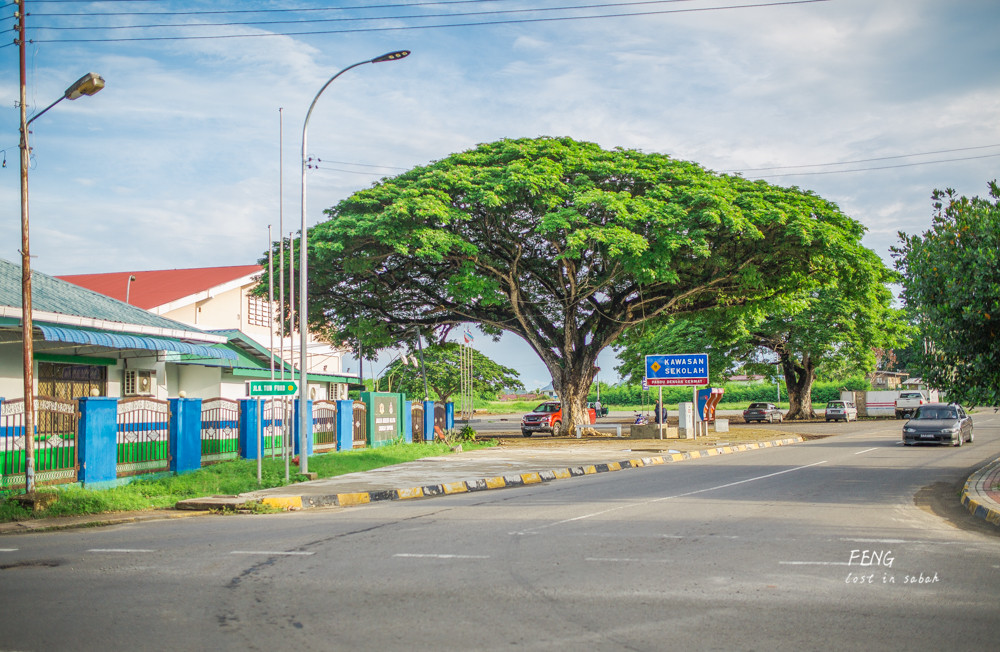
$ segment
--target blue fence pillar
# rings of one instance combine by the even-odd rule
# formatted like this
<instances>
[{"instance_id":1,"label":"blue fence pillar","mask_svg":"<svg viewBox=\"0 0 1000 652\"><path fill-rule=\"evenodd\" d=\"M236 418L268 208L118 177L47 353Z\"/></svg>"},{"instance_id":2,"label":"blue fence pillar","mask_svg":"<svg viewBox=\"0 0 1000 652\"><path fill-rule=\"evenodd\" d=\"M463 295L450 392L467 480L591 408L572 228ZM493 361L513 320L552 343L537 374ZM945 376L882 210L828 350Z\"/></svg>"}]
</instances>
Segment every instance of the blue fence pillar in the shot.
<instances>
[{"instance_id":1,"label":"blue fence pillar","mask_svg":"<svg viewBox=\"0 0 1000 652\"><path fill-rule=\"evenodd\" d=\"M424 441L435 441L434 422L434 411L435 403L431 400L426 400L423 402L424 412L423 416L424 428Z\"/></svg>"},{"instance_id":2,"label":"blue fence pillar","mask_svg":"<svg viewBox=\"0 0 1000 652\"><path fill-rule=\"evenodd\" d=\"M173 398L168 400L171 414L170 423L170 447L171 453L170 470L179 474L199 469L201 465L201 419L202 399Z\"/></svg>"},{"instance_id":3,"label":"blue fence pillar","mask_svg":"<svg viewBox=\"0 0 1000 652\"><path fill-rule=\"evenodd\" d=\"M313 455L313 431L312 400L306 400L306 421L307 425L306 440L306 453L307 457ZM293 448L295 456L300 454L300 436L299 438L300 424L299 410L301 402L297 397L294 401L294 425Z\"/></svg>"},{"instance_id":4,"label":"blue fence pillar","mask_svg":"<svg viewBox=\"0 0 1000 652\"><path fill-rule=\"evenodd\" d=\"M455 428L454 421L454 402L446 402L445 405L445 429L448 430Z\"/></svg>"},{"instance_id":5,"label":"blue fence pillar","mask_svg":"<svg viewBox=\"0 0 1000 652\"><path fill-rule=\"evenodd\" d=\"M413 443L412 409L412 401L405 401L404 399L403 403L402 420L402 431L405 443Z\"/></svg>"},{"instance_id":6,"label":"blue fence pillar","mask_svg":"<svg viewBox=\"0 0 1000 652\"><path fill-rule=\"evenodd\" d=\"M353 446L353 400L337 400L337 421L336 425L337 441L337 451L352 450Z\"/></svg>"},{"instance_id":7,"label":"blue fence pillar","mask_svg":"<svg viewBox=\"0 0 1000 652\"><path fill-rule=\"evenodd\" d=\"M99 397L85 397L78 400L80 414L78 425L77 451L79 464L78 480L83 486L116 481L117 477L117 398Z\"/></svg>"},{"instance_id":8,"label":"blue fence pillar","mask_svg":"<svg viewBox=\"0 0 1000 652\"><path fill-rule=\"evenodd\" d=\"M261 405L259 399L239 399L240 420L239 425L239 448L242 459L258 459L258 431L262 424Z\"/></svg>"}]
</instances>

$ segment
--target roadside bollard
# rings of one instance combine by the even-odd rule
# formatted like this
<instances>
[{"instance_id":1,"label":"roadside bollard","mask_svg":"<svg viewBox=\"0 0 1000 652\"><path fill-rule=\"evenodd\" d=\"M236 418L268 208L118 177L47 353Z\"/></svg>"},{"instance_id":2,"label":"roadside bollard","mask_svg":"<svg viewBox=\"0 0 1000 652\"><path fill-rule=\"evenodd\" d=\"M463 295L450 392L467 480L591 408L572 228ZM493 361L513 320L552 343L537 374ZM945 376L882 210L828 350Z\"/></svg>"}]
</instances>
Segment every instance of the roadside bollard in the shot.
<instances>
[{"instance_id":1,"label":"roadside bollard","mask_svg":"<svg viewBox=\"0 0 1000 652\"><path fill-rule=\"evenodd\" d=\"M581 438L582 426L578 425L576 425L576 438Z\"/></svg>"},{"instance_id":2,"label":"roadside bollard","mask_svg":"<svg viewBox=\"0 0 1000 652\"><path fill-rule=\"evenodd\" d=\"M616 435L619 439L622 435L622 429L621 424L617 424L616 430L617 430Z\"/></svg>"}]
</instances>

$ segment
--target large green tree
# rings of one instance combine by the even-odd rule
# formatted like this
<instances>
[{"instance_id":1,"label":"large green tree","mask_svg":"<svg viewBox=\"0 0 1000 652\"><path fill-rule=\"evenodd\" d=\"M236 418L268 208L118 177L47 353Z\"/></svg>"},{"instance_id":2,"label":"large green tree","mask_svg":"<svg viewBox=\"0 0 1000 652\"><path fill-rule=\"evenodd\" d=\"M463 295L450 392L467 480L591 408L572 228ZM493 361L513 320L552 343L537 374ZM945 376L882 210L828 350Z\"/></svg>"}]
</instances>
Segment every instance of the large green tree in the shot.
<instances>
[{"instance_id":1,"label":"large green tree","mask_svg":"<svg viewBox=\"0 0 1000 652\"><path fill-rule=\"evenodd\" d=\"M900 231L901 246L893 247L897 268L903 275L903 300L916 317L924 341L909 369L923 377L933 386L946 391L950 400L982 405L1000 405L1000 252L1000 188L994 180L989 185L991 199L958 197L953 190L935 191L932 196L934 213L932 227L921 235L908 235Z\"/></svg>"},{"instance_id":2,"label":"large green tree","mask_svg":"<svg viewBox=\"0 0 1000 652\"><path fill-rule=\"evenodd\" d=\"M381 376L378 389L403 392L412 397L424 398L424 370L426 374L428 390L443 402L461 390L461 374L460 345L453 341L428 346L422 350L423 368L414 362L419 355L417 351L411 351L407 356L412 362L397 359L388 366ZM499 392L503 388L524 389L516 370L499 364L480 352L472 349L472 390L474 394Z\"/></svg>"},{"instance_id":3,"label":"large green tree","mask_svg":"<svg viewBox=\"0 0 1000 652\"><path fill-rule=\"evenodd\" d=\"M858 242L841 259L835 275L815 279L797 292L749 303L737 308L717 309L675 318L661 325L654 322L637 328L623 339L624 349L620 357L625 361L636 359L640 353L673 353L682 350L650 350L650 346L703 347L720 360L712 362L713 369L741 367L764 374L774 366L763 363L760 351L767 350L770 358L779 364L786 384L790 406L785 418L816 418L811 399L811 388L821 367L871 372L876 366L875 349L896 347L906 343L910 330L903 311L892 308L892 295L888 285L897 278L876 254Z\"/></svg>"},{"instance_id":4,"label":"large green tree","mask_svg":"<svg viewBox=\"0 0 1000 652\"><path fill-rule=\"evenodd\" d=\"M310 322L332 341L363 341L366 350L392 345L415 326L424 333L472 322L492 336L507 331L523 339L545 363L564 405L567 425L583 422L585 397L595 375L597 356L629 327L655 317L737 305L799 288L814 276L833 273L843 252L859 239L864 229L832 204L811 193L714 173L668 156L623 149L605 150L594 144L548 137L490 142L361 190L328 211L329 219L312 228L309 235Z\"/></svg>"}]
</instances>

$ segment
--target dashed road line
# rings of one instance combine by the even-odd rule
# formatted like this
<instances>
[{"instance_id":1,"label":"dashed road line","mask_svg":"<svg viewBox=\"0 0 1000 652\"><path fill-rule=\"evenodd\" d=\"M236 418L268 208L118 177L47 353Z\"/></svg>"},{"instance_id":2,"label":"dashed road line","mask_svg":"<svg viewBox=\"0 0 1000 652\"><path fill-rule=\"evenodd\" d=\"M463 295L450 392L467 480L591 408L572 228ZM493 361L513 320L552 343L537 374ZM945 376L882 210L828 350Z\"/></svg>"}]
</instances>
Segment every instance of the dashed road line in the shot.
<instances>
[{"instance_id":1,"label":"dashed road line","mask_svg":"<svg viewBox=\"0 0 1000 652\"><path fill-rule=\"evenodd\" d=\"M250 551L238 550L236 551L231 551L230 554L237 555L252 555L275 556L310 556L315 554L314 552L306 551Z\"/></svg>"}]
</instances>

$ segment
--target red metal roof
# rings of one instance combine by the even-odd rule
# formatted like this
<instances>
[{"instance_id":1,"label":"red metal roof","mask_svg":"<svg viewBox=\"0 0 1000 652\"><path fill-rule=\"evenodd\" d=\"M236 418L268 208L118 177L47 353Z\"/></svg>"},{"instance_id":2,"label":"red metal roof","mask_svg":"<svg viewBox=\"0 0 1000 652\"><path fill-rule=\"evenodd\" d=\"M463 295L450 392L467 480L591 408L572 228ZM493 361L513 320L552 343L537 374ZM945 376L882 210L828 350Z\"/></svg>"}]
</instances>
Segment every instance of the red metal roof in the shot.
<instances>
[{"instance_id":1,"label":"red metal roof","mask_svg":"<svg viewBox=\"0 0 1000 652\"><path fill-rule=\"evenodd\" d=\"M94 274L68 275L57 278L122 301L126 301L126 292L128 292L129 304L148 310L204 291L243 277L264 271L260 265L244 265L238 266L146 271L130 271ZM129 283L130 275L135 278Z\"/></svg>"}]
</instances>

